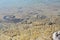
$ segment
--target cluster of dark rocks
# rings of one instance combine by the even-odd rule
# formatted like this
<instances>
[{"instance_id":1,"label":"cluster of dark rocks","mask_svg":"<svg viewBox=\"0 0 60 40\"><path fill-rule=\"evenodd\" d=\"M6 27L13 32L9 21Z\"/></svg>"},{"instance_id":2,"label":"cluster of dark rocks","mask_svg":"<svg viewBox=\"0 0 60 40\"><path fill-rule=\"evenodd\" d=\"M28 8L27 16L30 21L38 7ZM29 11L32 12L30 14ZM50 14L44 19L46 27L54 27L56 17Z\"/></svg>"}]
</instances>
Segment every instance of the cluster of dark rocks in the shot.
<instances>
[{"instance_id":1,"label":"cluster of dark rocks","mask_svg":"<svg viewBox=\"0 0 60 40\"><path fill-rule=\"evenodd\" d=\"M12 15L5 15L3 18L5 22L11 23L10 22L17 23L21 22L20 23L30 24L35 20L33 19L38 20L42 19L41 20L48 18L46 17L48 16L42 15L36 15L36 18L33 17L32 20L30 17L20 18L16 18L16 16ZM50 21L49 19L48 23L46 22L48 25L52 25L56 23L50 22Z\"/></svg>"}]
</instances>

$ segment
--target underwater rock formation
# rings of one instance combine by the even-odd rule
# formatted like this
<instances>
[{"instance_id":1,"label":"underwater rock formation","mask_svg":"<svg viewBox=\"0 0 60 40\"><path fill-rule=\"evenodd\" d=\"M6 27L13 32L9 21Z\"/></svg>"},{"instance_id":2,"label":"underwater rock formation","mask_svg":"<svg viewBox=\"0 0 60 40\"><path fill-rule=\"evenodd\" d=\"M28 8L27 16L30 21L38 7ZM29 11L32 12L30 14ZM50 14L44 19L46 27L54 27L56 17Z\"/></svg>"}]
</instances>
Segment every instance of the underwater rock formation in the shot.
<instances>
[{"instance_id":1,"label":"underwater rock formation","mask_svg":"<svg viewBox=\"0 0 60 40\"><path fill-rule=\"evenodd\" d=\"M7 15L2 18L6 20L11 20L15 18L15 16L11 15Z\"/></svg>"},{"instance_id":2,"label":"underwater rock formation","mask_svg":"<svg viewBox=\"0 0 60 40\"><path fill-rule=\"evenodd\" d=\"M23 21L23 19L19 18L15 18L15 16L11 15L7 15L2 18L7 22L12 22L17 23Z\"/></svg>"},{"instance_id":3,"label":"underwater rock formation","mask_svg":"<svg viewBox=\"0 0 60 40\"><path fill-rule=\"evenodd\" d=\"M40 18L41 19L45 19L47 17L45 15L41 15ZM38 15L38 17L39 17L39 16Z\"/></svg>"},{"instance_id":4,"label":"underwater rock formation","mask_svg":"<svg viewBox=\"0 0 60 40\"><path fill-rule=\"evenodd\" d=\"M16 19L18 18L11 20L15 23L22 22L24 20L22 19Z\"/></svg>"}]
</instances>

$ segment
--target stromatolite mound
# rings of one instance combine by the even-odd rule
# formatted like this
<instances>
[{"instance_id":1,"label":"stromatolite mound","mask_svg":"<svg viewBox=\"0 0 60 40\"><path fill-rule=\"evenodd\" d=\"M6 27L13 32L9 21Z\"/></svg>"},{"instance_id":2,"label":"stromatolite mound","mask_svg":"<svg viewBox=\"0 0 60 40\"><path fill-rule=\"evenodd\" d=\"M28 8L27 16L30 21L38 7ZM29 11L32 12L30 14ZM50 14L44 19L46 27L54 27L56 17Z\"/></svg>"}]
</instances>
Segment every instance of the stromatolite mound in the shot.
<instances>
[{"instance_id":1,"label":"stromatolite mound","mask_svg":"<svg viewBox=\"0 0 60 40\"><path fill-rule=\"evenodd\" d=\"M8 22L12 22L17 23L23 21L23 19L19 18L15 18L15 16L11 15L7 15L3 17L4 21Z\"/></svg>"}]
</instances>

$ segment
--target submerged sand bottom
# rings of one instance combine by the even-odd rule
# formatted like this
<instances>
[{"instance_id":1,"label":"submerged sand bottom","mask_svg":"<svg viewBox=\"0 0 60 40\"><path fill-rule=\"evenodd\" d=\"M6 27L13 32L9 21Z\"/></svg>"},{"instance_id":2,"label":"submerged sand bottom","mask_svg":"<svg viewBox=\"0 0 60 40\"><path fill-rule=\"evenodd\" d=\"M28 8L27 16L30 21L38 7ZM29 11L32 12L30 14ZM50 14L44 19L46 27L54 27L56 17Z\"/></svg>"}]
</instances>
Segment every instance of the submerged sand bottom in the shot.
<instances>
[{"instance_id":1,"label":"submerged sand bottom","mask_svg":"<svg viewBox=\"0 0 60 40\"><path fill-rule=\"evenodd\" d=\"M34 7L29 7L29 8L26 7L25 9L22 8L22 12L19 11L18 12L16 11L17 9L13 9L10 11L7 12L4 10L4 12L2 10L1 13L6 13L8 15L8 13L10 14L10 13L12 14L12 13L15 13L14 15L18 16L16 18L21 18L20 16L24 16L24 17L21 17L24 18L27 17L29 20L26 21L22 23L19 22L19 23L7 23L7 22L3 22L3 20L2 20L2 22L0 22L1 25L0 25L1 28L0 28L0 40L52 40L52 35L55 31L60 31L60 7L57 6L52 6L51 4L50 6L39 6L39 7L38 6L36 7L34 6ZM40 16L42 14L42 15L46 15L47 16L47 18L42 17L42 20ZM0 15L0 18L3 19L2 16ZM22 13L22 15L20 15ZM20 9L19 9L20 10ZM3 15L3 14L2 14ZM4 14L5 15L5 14ZM36 16L37 15L37 16Z\"/></svg>"},{"instance_id":2,"label":"submerged sand bottom","mask_svg":"<svg viewBox=\"0 0 60 40\"><path fill-rule=\"evenodd\" d=\"M60 24L56 22L58 22L59 19L59 17L55 17L55 19L52 17L54 19L55 23L50 25L48 23L44 24L45 22L47 22L46 20L48 20L48 19L45 19L41 21L35 21L29 24L25 24L24 22L22 25L21 23L15 24L13 23L11 24L11 23L9 23L7 24L7 23L4 23L2 25L5 27L0 30L0 40L52 40L52 34L53 34L53 32L55 32L55 31L60 31ZM52 21L53 21L53 20ZM48 22L49 22L49 21Z\"/></svg>"}]
</instances>

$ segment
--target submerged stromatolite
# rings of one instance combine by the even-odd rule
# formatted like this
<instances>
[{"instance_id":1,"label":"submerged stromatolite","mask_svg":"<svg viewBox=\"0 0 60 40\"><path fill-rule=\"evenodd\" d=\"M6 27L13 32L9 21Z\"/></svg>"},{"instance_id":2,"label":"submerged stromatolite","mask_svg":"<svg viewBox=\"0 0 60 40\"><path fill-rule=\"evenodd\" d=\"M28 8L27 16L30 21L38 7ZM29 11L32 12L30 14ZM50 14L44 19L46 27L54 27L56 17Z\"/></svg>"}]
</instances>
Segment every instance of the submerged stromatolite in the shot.
<instances>
[{"instance_id":1,"label":"submerged stromatolite","mask_svg":"<svg viewBox=\"0 0 60 40\"><path fill-rule=\"evenodd\" d=\"M15 16L11 15L7 15L3 17L4 21L8 22L12 22L17 23L23 21L23 19L19 18L15 18Z\"/></svg>"}]
</instances>

